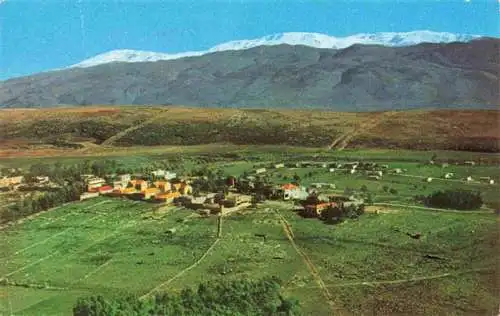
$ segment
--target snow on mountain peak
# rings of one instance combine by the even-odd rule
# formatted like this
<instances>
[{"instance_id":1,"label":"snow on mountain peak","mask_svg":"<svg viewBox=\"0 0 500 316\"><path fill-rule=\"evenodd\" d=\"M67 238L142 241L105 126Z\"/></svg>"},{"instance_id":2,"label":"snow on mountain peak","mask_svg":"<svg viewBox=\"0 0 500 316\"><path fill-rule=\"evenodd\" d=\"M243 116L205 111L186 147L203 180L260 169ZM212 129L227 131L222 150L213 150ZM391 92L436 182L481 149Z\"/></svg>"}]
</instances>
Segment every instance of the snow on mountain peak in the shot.
<instances>
[{"instance_id":1,"label":"snow on mountain peak","mask_svg":"<svg viewBox=\"0 0 500 316\"><path fill-rule=\"evenodd\" d=\"M344 37L335 37L319 33L290 32L274 34L255 39L247 40L237 40L224 43L215 46L205 51L186 52L171 54L126 49L110 51L85 60L68 68L76 67L81 68L90 67L102 64L117 62L152 62L162 60L169 60L192 56L200 56L208 53L232 50L242 50L264 45L277 45L281 44L296 45L301 45L319 48L341 49L346 48L355 44L370 44L396 47L397 46L408 46L426 42L432 43L466 42L481 36L474 35L450 33L444 32L436 32L425 30L420 31L400 32L362 33Z\"/></svg>"}]
</instances>

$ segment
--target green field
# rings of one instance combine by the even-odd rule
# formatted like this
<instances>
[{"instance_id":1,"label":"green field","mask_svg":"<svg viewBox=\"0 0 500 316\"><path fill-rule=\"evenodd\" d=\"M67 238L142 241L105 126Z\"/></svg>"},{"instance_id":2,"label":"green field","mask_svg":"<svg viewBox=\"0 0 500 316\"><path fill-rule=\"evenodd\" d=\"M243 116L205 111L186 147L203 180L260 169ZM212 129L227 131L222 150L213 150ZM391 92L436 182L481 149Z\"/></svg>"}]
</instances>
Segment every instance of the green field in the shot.
<instances>
[{"instance_id":1,"label":"green field","mask_svg":"<svg viewBox=\"0 0 500 316\"><path fill-rule=\"evenodd\" d=\"M323 150L288 147L247 146L235 147L189 147L182 155L174 151L162 152L159 148L145 149L138 154L88 157L91 161L106 158L116 160L118 167L141 169L162 161L171 165L174 171L185 173L198 168L208 168L237 176L274 163L316 159L324 161L371 161L408 170L402 175L385 175L379 180L369 180L365 174L348 175L341 171L331 173L325 168L268 169L267 176L274 183L289 183L296 173L301 179L301 184L307 186L317 181L336 184L332 193L341 193L348 189L360 192L363 187L370 192L376 205L357 220L348 220L335 226L327 225L316 219L303 219L290 209L291 203L267 202L253 209L222 218L222 237L217 238L217 217L203 218L186 209L118 199L101 198L67 204L0 231L2 247L0 251L0 315L70 315L72 307L78 297L98 294L115 295L129 293L139 296L163 291L176 292L187 286L195 287L199 282L220 279L256 278L273 275L282 278L284 294L299 298L305 315L492 315L498 296L498 220L493 211L500 205L498 191L500 171L497 165L498 155L490 154L438 151L352 150L327 152ZM483 208L475 211L431 210L415 204L413 196L451 188L481 191L485 204ZM0 167L28 167L33 164L58 162L69 165L82 161L81 157L0 159ZM425 164L434 153L442 163L448 159L486 161L474 167L450 164L447 168ZM497 184L467 183L462 180L469 175L476 179L489 175ZM409 238L405 233L422 233L420 240ZM456 173L451 180L441 179L446 172ZM290 225L293 235L287 235L285 221ZM428 176L435 179L429 183L424 181ZM255 235L266 234L266 240Z\"/></svg>"},{"instance_id":2,"label":"green field","mask_svg":"<svg viewBox=\"0 0 500 316\"><path fill-rule=\"evenodd\" d=\"M2 231L2 247L0 269L3 281L0 303L0 314L27 315L69 315L77 297L101 293L114 295L126 292L141 296L155 288L159 291L177 291L187 286L194 286L203 281L224 278L256 278L267 275L277 275L283 280L285 293L300 299L305 315L331 315L331 307L325 302L324 291L317 286L317 280L285 234L280 215L290 223L296 245L311 260L329 291L335 310L352 314L390 314L421 315L454 314L485 315L495 307L496 257L492 255L497 247L497 223L494 214L439 212L395 208L391 213L366 214L357 220L331 226L314 219L302 219L283 203L269 202L254 209L223 218L221 238L200 263L179 276L174 277L197 261L216 240L217 218L201 218L182 208L171 207L167 212L155 212L156 205L117 199L97 199L67 205ZM420 231L423 237L419 240L412 239L397 230L411 232ZM427 254L438 255L442 260L424 258ZM266 241L254 234L266 234ZM166 231L172 228L177 229L172 235Z\"/></svg>"}]
</instances>

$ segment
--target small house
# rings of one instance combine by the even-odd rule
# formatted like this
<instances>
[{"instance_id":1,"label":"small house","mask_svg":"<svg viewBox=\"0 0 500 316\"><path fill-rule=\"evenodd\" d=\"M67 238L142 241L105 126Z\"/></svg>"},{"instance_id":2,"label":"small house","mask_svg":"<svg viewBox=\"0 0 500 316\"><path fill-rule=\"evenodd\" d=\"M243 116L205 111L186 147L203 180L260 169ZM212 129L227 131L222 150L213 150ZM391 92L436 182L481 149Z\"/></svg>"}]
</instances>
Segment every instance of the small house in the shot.
<instances>
[{"instance_id":1,"label":"small house","mask_svg":"<svg viewBox=\"0 0 500 316\"><path fill-rule=\"evenodd\" d=\"M129 187L121 189L121 193L125 195L129 195L134 194L138 192L135 187Z\"/></svg>"},{"instance_id":2,"label":"small house","mask_svg":"<svg viewBox=\"0 0 500 316\"><path fill-rule=\"evenodd\" d=\"M444 176L445 179L449 179L453 177L454 175L454 173L446 173Z\"/></svg>"},{"instance_id":3,"label":"small house","mask_svg":"<svg viewBox=\"0 0 500 316\"><path fill-rule=\"evenodd\" d=\"M166 171L164 175L164 179L167 180L171 180L177 178L177 174L175 173L176 172Z\"/></svg>"},{"instance_id":4,"label":"small house","mask_svg":"<svg viewBox=\"0 0 500 316\"><path fill-rule=\"evenodd\" d=\"M336 169L334 168L329 168L329 172L333 173L333 171L334 173Z\"/></svg>"},{"instance_id":5,"label":"small house","mask_svg":"<svg viewBox=\"0 0 500 316\"><path fill-rule=\"evenodd\" d=\"M257 174L261 174L266 172L266 168L258 168L260 169L256 169L255 173Z\"/></svg>"},{"instance_id":6,"label":"small house","mask_svg":"<svg viewBox=\"0 0 500 316\"><path fill-rule=\"evenodd\" d=\"M86 179L87 190L89 191L92 189L100 187L106 183L107 182L103 179L98 177L94 177Z\"/></svg>"},{"instance_id":7,"label":"small house","mask_svg":"<svg viewBox=\"0 0 500 316\"><path fill-rule=\"evenodd\" d=\"M400 174L404 171L400 168L395 168L394 171L396 174Z\"/></svg>"},{"instance_id":8,"label":"small house","mask_svg":"<svg viewBox=\"0 0 500 316\"><path fill-rule=\"evenodd\" d=\"M103 195L101 194L107 194L112 192L113 191L113 187L109 185L106 185L96 188L96 190L99 194Z\"/></svg>"},{"instance_id":9,"label":"small house","mask_svg":"<svg viewBox=\"0 0 500 316\"><path fill-rule=\"evenodd\" d=\"M148 182L144 180L136 179L138 180L132 180L129 182L129 186L132 186L134 189L138 191L142 191L146 190L148 186Z\"/></svg>"},{"instance_id":10,"label":"small house","mask_svg":"<svg viewBox=\"0 0 500 316\"><path fill-rule=\"evenodd\" d=\"M389 167L389 165L385 164L380 166L384 169L388 169Z\"/></svg>"},{"instance_id":11,"label":"small house","mask_svg":"<svg viewBox=\"0 0 500 316\"><path fill-rule=\"evenodd\" d=\"M305 196L306 198L308 194L305 189L296 185L289 183L281 186L277 193L285 200L296 199L300 199L304 197Z\"/></svg>"},{"instance_id":12,"label":"small house","mask_svg":"<svg viewBox=\"0 0 500 316\"><path fill-rule=\"evenodd\" d=\"M446 168L450 166L449 165L448 163L442 163L441 166L442 168Z\"/></svg>"},{"instance_id":13,"label":"small house","mask_svg":"<svg viewBox=\"0 0 500 316\"><path fill-rule=\"evenodd\" d=\"M350 172L350 174L352 174L356 173L356 169L351 169Z\"/></svg>"},{"instance_id":14,"label":"small house","mask_svg":"<svg viewBox=\"0 0 500 316\"><path fill-rule=\"evenodd\" d=\"M304 208L305 213L310 216L320 216L323 210L325 210L329 208L330 207L336 207L337 205L337 203L333 202L327 202L325 203L321 203L313 205L306 205Z\"/></svg>"},{"instance_id":15,"label":"small house","mask_svg":"<svg viewBox=\"0 0 500 316\"><path fill-rule=\"evenodd\" d=\"M48 176L37 176L35 179L37 184L45 184L49 183L50 180Z\"/></svg>"},{"instance_id":16,"label":"small house","mask_svg":"<svg viewBox=\"0 0 500 316\"><path fill-rule=\"evenodd\" d=\"M466 179L467 182L472 182L473 180L472 176L468 176Z\"/></svg>"},{"instance_id":17,"label":"small house","mask_svg":"<svg viewBox=\"0 0 500 316\"><path fill-rule=\"evenodd\" d=\"M116 181L119 181L123 183L127 183L130 182L131 178L131 175L129 174L121 174L116 177Z\"/></svg>"},{"instance_id":18,"label":"small house","mask_svg":"<svg viewBox=\"0 0 500 316\"><path fill-rule=\"evenodd\" d=\"M181 196L179 192L170 192L168 193L160 193L155 195L154 199L158 202L168 203L172 203L174 200L175 199Z\"/></svg>"},{"instance_id":19,"label":"small house","mask_svg":"<svg viewBox=\"0 0 500 316\"><path fill-rule=\"evenodd\" d=\"M98 197L99 195L99 193L97 192L85 192L80 195L80 201L92 198Z\"/></svg>"},{"instance_id":20,"label":"small house","mask_svg":"<svg viewBox=\"0 0 500 316\"><path fill-rule=\"evenodd\" d=\"M164 178L166 173L166 171L161 169L156 170L151 173L156 179Z\"/></svg>"},{"instance_id":21,"label":"small house","mask_svg":"<svg viewBox=\"0 0 500 316\"><path fill-rule=\"evenodd\" d=\"M475 164L475 161L465 161L464 164L470 166L475 166L476 162Z\"/></svg>"},{"instance_id":22,"label":"small house","mask_svg":"<svg viewBox=\"0 0 500 316\"><path fill-rule=\"evenodd\" d=\"M156 196L161 191L157 188L148 188L144 190L141 193L143 199L151 199L151 198Z\"/></svg>"},{"instance_id":23,"label":"small house","mask_svg":"<svg viewBox=\"0 0 500 316\"><path fill-rule=\"evenodd\" d=\"M374 180L380 180L381 178L380 176L376 175L371 175L367 177L369 178L367 179Z\"/></svg>"},{"instance_id":24,"label":"small house","mask_svg":"<svg viewBox=\"0 0 500 316\"><path fill-rule=\"evenodd\" d=\"M433 178L431 177L427 177L426 180L426 182L430 183L431 181L432 183Z\"/></svg>"},{"instance_id":25,"label":"small house","mask_svg":"<svg viewBox=\"0 0 500 316\"><path fill-rule=\"evenodd\" d=\"M495 185L495 181L492 179L490 179L489 182L489 184L493 185L494 183Z\"/></svg>"},{"instance_id":26,"label":"small house","mask_svg":"<svg viewBox=\"0 0 500 316\"><path fill-rule=\"evenodd\" d=\"M274 167L275 169L284 168L285 167L284 163L277 163L279 164L275 164Z\"/></svg>"},{"instance_id":27,"label":"small house","mask_svg":"<svg viewBox=\"0 0 500 316\"><path fill-rule=\"evenodd\" d=\"M161 191L159 192L167 192L171 190L171 186L170 182L166 181L156 181L152 184L155 184L153 185Z\"/></svg>"}]
</instances>

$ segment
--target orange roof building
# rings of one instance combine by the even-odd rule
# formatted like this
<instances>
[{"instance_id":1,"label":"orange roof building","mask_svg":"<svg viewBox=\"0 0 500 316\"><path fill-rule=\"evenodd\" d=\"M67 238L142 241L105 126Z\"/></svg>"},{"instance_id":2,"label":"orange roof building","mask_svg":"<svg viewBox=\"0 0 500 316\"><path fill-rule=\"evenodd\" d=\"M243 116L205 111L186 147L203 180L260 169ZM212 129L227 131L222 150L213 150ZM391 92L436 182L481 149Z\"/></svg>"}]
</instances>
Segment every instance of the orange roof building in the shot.
<instances>
[{"instance_id":1,"label":"orange roof building","mask_svg":"<svg viewBox=\"0 0 500 316\"><path fill-rule=\"evenodd\" d=\"M153 197L159 193L160 191L160 189L156 188L146 188L145 190L141 191L141 195L142 194L144 199L149 199Z\"/></svg>"},{"instance_id":2,"label":"orange roof building","mask_svg":"<svg viewBox=\"0 0 500 316\"><path fill-rule=\"evenodd\" d=\"M155 200L163 202L167 202L167 203L171 202L176 198L181 196L182 195L178 192L172 192L168 193L160 193L155 196Z\"/></svg>"},{"instance_id":3,"label":"orange roof building","mask_svg":"<svg viewBox=\"0 0 500 316\"><path fill-rule=\"evenodd\" d=\"M294 190L298 189L298 186L295 185L290 183L288 183L283 185L280 187L284 190Z\"/></svg>"},{"instance_id":4,"label":"orange roof building","mask_svg":"<svg viewBox=\"0 0 500 316\"><path fill-rule=\"evenodd\" d=\"M306 205L305 208L306 212L312 215L319 216L320 216L322 211L330 207L334 207L337 206L337 203L333 202L327 202L325 203L321 203L313 205Z\"/></svg>"},{"instance_id":5,"label":"orange roof building","mask_svg":"<svg viewBox=\"0 0 500 316\"><path fill-rule=\"evenodd\" d=\"M163 192L167 192L171 190L171 186L170 182L166 181L157 181L155 182L154 183L155 187L156 187L162 191Z\"/></svg>"}]
</instances>

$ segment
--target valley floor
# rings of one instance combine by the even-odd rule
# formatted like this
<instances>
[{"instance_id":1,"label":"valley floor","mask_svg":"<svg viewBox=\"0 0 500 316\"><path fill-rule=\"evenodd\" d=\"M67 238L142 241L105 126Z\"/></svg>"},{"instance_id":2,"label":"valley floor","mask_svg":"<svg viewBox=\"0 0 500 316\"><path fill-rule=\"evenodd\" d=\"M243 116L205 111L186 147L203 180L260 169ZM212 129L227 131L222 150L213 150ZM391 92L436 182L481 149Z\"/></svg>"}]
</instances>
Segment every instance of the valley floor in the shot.
<instances>
[{"instance_id":1,"label":"valley floor","mask_svg":"<svg viewBox=\"0 0 500 316\"><path fill-rule=\"evenodd\" d=\"M403 175L386 174L379 180L372 180L361 174L352 175L315 167L271 169L267 175L272 182L285 183L297 174L305 187L317 182L335 183L332 193L363 189L373 194L374 203L358 220L347 220L337 225L328 225L317 219L305 219L296 214L290 202L268 201L254 207L222 217L203 217L187 209L116 198L100 198L67 204L0 230L0 314L17 315L70 315L72 307L78 297L99 294L132 294L145 297L161 291L176 292L187 286L195 287L200 282L221 279L255 278L274 275L283 280L284 294L298 298L306 315L490 315L496 311L499 290L498 249L499 219L494 212L498 205L498 185L463 181L469 174L477 178L487 175L499 181L498 156L493 154L437 151L433 152L382 150L345 150L341 152L291 147L209 145L188 147L129 148L103 155L89 155L85 159L115 159L119 167L141 167L175 158L184 171L201 166L221 170L228 175L239 175L271 162L317 159L345 161L364 160L407 170ZM430 209L415 203L414 196L450 188L481 191L486 205L477 211L465 211ZM0 159L0 166L29 168L32 164L60 162L64 165L83 161L81 155ZM434 153L441 162L449 159L474 160L482 163L475 166L451 165L444 167L426 164ZM454 172L454 179L443 179L443 172ZM421 233L421 239L412 239L406 233ZM423 181L431 176L432 182Z\"/></svg>"},{"instance_id":2,"label":"valley floor","mask_svg":"<svg viewBox=\"0 0 500 316\"><path fill-rule=\"evenodd\" d=\"M166 212L157 213L152 205L125 200L101 198L93 201L78 202L59 208L1 232L2 244L0 263L1 284L0 313L14 315L69 315L77 297L101 293L132 293L139 296L165 291L174 291L206 281L217 279L255 278L268 275L277 275L283 280L285 294L299 298L306 315L358 314L403 314L407 315L452 314L486 315L495 308L496 288L494 281L498 276L495 253L498 224L493 214L438 212L393 207L382 213L367 213L358 220L348 221L336 226L327 225L316 219L302 219L285 202L267 202L254 209L224 217L221 236L217 238L217 217L202 218L188 210L172 207ZM422 232L423 238L415 241L399 231ZM442 259L432 259L427 255L434 255ZM167 233L174 227L175 234ZM265 240L255 235L266 235Z\"/></svg>"}]
</instances>

